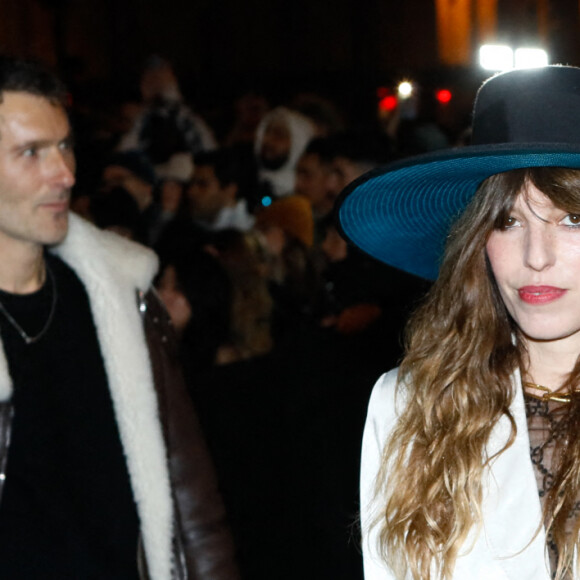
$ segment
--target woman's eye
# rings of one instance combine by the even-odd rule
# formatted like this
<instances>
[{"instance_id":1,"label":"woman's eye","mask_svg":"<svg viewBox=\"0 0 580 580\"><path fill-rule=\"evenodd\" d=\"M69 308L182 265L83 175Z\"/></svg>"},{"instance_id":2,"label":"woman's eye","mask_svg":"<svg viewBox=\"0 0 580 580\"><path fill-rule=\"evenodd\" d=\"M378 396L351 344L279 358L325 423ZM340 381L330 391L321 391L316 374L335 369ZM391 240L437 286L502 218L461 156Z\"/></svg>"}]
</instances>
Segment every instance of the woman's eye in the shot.
<instances>
[{"instance_id":1,"label":"woman's eye","mask_svg":"<svg viewBox=\"0 0 580 580\"><path fill-rule=\"evenodd\" d=\"M509 229L515 227L519 224L519 222L516 218L512 216L508 216L503 222L502 227L504 229Z\"/></svg>"},{"instance_id":2,"label":"woman's eye","mask_svg":"<svg viewBox=\"0 0 580 580\"><path fill-rule=\"evenodd\" d=\"M580 226L580 214L567 214L562 221L563 224L569 226Z\"/></svg>"}]
</instances>

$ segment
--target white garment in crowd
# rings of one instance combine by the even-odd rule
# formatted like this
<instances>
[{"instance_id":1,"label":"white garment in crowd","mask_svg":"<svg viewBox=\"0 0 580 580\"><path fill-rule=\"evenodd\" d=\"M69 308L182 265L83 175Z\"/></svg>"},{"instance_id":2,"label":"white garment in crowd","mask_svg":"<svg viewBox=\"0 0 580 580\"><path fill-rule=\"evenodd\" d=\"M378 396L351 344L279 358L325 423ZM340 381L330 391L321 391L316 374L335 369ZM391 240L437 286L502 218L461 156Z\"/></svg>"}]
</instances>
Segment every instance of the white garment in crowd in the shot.
<instances>
[{"instance_id":1,"label":"white garment in crowd","mask_svg":"<svg viewBox=\"0 0 580 580\"><path fill-rule=\"evenodd\" d=\"M255 154L258 161L258 177L260 181L265 181L269 183L275 196L280 198L294 193L295 171L296 165L309 142L315 135L315 128L313 123L306 117L300 113L284 107L277 107L264 116L256 131ZM285 122L289 130L291 143L289 156L286 162L280 169L274 170L267 169L259 166L259 159L264 133L269 124L275 120L281 120Z\"/></svg>"}]
</instances>

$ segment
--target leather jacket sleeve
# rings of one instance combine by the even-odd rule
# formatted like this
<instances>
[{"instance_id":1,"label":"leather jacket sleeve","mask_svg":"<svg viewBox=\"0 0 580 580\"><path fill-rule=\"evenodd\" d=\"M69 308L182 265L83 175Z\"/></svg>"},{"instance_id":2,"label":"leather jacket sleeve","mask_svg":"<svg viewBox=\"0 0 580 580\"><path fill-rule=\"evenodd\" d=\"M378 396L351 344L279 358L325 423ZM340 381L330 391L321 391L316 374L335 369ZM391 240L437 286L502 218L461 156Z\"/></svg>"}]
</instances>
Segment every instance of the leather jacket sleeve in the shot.
<instances>
[{"instance_id":1,"label":"leather jacket sleeve","mask_svg":"<svg viewBox=\"0 0 580 580\"><path fill-rule=\"evenodd\" d=\"M144 314L144 326L152 364L154 379L159 401L159 408L168 456L170 477L175 508L175 531L174 546L176 574L178 579L201 580L238 580L239 575L235 561L233 541L227 525L224 505L219 490L213 465L191 400L186 390L178 358L177 340L165 309L153 290L140 297L140 308Z\"/></svg>"}]
</instances>

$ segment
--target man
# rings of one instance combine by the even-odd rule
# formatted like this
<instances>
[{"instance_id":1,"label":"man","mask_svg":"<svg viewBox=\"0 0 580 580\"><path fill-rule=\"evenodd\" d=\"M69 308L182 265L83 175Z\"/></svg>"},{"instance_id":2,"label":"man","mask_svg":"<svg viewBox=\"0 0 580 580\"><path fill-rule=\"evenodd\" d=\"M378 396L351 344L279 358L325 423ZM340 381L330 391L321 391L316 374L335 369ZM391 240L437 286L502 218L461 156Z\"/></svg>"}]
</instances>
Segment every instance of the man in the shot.
<instances>
[{"instance_id":1,"label":"man","mask_svg":"<svg viewBox=\"0 0 580 580\"><path fill-rule=\"evenodd\" d=\"M149 245L156 231L160 226L161 210L155 198L157 184L154 170L147 157L138 151L116 152L106 159L101 173L97 191L89 195L89 219L100 228L109 230L128 238ZM74 204L73 211L77 210Z\"/></svg>"},{"instance_id":2,"label":"man","mask_svg":"<svg viewBox=\"0 0 580 580\"><path fill-rule=\"evenodd\" d=\"M101 232L68 211L75 168L70 127L63 104L65 93L59 82L37 64L0 56L0 382L0 576L4 579L115 579L238 578L232 563L230 539L224 529L222 508L198 425L176 367L171 334L166 333L166 316L149 290L157 262L152 252L115 235Z\"/></svg>"},{"instance_id":3,"label":"man","mask_svg":"<svg viewBox=\"0 0 580 580\"><path fill-rule=\"evenodd\" d=\"M265 183L273 197L283 197L293 193L296 164L308 143L315 134L315 129L313 124L308 118L297 112L283 107L278 107L264 116L256 131L255 152L258 165L258 176L261 183Z\"/></svg>"},{"instance_id":4,"label":"man","mask_svg":"<svg viewBox=\"0 0 580 580\"><path fill-rule=\"evenodd\" d=\"M394 147L392 142L386 135L373 132L345 132L333 137L333 148L331 162L332 167L331 192L336 197L350 183L368 171L393 160L394 156Z\"/></svg>"},{"instance_id":5,"label":"man","mask_svg":"<svg viewBox=\"0 0 580 580\"><path fill-rule=\"evenodd\" d=\"M120 151L138 150L146 154L155 167L156 175L160 178L170 178L185 181L191 177L195 157L199 152L214 149L217 145L213 132L203 119L192 111L184 101L175 72L171 63L158 56L154 55L147 60L141 77L140 86L144 108L136 118L130 131L122 137L118 147Z\"/></svg>"},{"instance_id":6,"label":"man","mask_svg":"<svg viewBox=\"0 0 580 580\"><path fill-rule=\"evenodd\" d=\"M156 179L154 169L145 156L137 151L115 153L109 157L102 171L100 190L108 192L118 187L127 191L135 200L141 213L146 211L153 202Z\"/></svg>"},{"instance_id":7,"label":"man","mask_svg":"<svg viewBox=\"0 0 580 580\"><path fill-rule=\"evenodd\" d=\"M307 198L311 203L314 219L319 220L331 213L337 195L332 188L332 162L333 140L328 138L315 138L308 145L299 160L296 167L295 193Z\"/></svg>"},{"instance_id":8,"label":"man","mask_svg":"<svg viewBox=\"0 0 580 580\"><path fill-rule=\"evenodd\" d=\"M245 183L241 161L234 150L222 149L200 153L196 158L196 165L192 181L185 187L183 210L164 229L154 247L163 264L170 262L175 255L180 253L184 247L201 249L213 242L216 232L231 228L243 231L251 229L254 223L254 217L248 210L246 200L241 191Z\"/></svg>"},{"instance_id":9,"label":"man","mask_svg":"<svg viewBox=\"0 0 580 580\"><path fill-rule=\"evenodd\" d=\"M241 171L240 163L235 154L230 150L223 149L214 151L201 153L196 157L196 165L192 179L186 190L186 196L192 219L201 226L210 230L220 230L228 228L233 228L245 231L249 230L254 222L254 218L248 211L245 199L238 199L240 191Z\"/></svg>"}]
</instances>

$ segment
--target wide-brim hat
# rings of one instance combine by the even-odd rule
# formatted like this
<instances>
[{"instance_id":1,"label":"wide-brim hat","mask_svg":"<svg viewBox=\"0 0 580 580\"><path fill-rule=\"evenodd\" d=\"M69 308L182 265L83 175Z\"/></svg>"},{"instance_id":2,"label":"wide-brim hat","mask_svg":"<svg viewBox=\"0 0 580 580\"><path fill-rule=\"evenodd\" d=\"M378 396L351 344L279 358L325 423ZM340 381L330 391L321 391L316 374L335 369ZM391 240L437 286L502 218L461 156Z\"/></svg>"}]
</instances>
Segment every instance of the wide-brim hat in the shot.
<instances>
[{"instance_id":1,"label":"wide-brim hat","mask_svg":"<svg viewBox=\"0 0 580 580\"><path fill-rule=\"evenodd\" d=\"M337 203L339 229L345 238L376 259L424 278L435 279L451 225L463 211L482 182L491 175L519 168L542 167L580 168L580 68L554 65L540 68L515 70L499 74L486 81L480 88L475 99L472 127L472 145L422 155L401 160L376 169L364 175L345 188Z\"/></svg>"}]
</instances>

